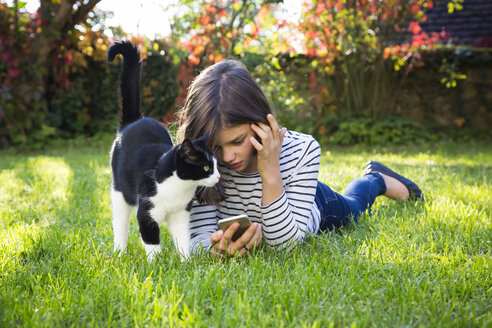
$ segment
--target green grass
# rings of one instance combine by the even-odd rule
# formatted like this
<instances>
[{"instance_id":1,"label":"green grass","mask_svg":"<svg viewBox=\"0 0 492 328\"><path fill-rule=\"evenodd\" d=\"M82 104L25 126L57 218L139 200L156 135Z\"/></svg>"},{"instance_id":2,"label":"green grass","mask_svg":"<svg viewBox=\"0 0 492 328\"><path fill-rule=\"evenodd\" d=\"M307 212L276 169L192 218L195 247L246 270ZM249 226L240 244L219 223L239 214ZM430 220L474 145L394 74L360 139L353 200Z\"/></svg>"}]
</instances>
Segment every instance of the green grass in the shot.
<instances>
[{"instance_id":1,"label":"green grass","mask_svg":"<svg viewBox=\"0 0 492 328\"><path fill-rule=\"evenodd\" d=\"M153 263L147 263L140 241L136 220L132 219L128 255L119 258L112 255L112 237L109 189L111 179L108 162L109 138L89 146L83 144L92 142L61 143L42 153L17 154L13 151L0 153L0 326L60 326L141 327L145 326L300 327L324 327L343 326L374 327L492 327L492 255L491 207L492 149L488 144L462 144L446 143L416 147L340 148L324 147L320 179L339 192L354 178L360 176L363 164L369 159L380 160L416 181L424 190L427 200L426 204L393 202L384 198L377 199L372 216L363 217L358 224L313 238L290 254L280 254L264 249L246 259L223 262L200 258L181 263L167 232L162 230L164 253Z\"/></svg>"}]
</instances>

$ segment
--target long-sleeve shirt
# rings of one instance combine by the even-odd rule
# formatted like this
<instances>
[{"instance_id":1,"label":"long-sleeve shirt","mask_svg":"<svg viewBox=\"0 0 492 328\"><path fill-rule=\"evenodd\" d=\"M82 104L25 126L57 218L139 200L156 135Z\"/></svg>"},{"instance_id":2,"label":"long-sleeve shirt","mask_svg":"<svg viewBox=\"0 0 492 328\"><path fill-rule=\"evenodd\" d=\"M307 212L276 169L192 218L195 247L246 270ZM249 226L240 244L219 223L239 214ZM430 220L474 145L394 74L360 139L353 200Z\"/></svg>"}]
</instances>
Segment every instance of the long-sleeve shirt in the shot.
<instances>
[{"instance_id":1,"label":"long-sleeve shirt","mask_svg":"<svg viewBox=\"0 0 492 328\"><path fill-rule=\"evenodd\" d=\"M192 252L198 252L202 247L207 251L210 247L210 235L218 229L217 220L245 213L253 222L259 222L262 226L263 239L267 245L281 249L289 248L305 238L309 233L314 234L319 230L320 220L320 212L314 200L317 186L320 160L320 147L317 141L311 136L288 130L284 137L279 162L284 191L280 197L267 206L262 206L262 180L258 173L243 173L221 166L220 170L224 178L225 194L226 198L219 206L203 205L196 203L192 204L190 225Z\"/></svg>"}]
</instances>

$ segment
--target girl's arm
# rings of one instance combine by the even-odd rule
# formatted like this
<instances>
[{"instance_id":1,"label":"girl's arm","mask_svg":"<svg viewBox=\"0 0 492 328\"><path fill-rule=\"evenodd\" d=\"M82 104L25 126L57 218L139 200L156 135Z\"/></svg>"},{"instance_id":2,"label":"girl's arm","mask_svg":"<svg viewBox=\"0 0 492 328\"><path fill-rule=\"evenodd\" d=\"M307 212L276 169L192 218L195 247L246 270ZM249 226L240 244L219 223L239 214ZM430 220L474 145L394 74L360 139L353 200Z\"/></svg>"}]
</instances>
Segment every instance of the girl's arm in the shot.
<instances>
[{"instance_id":1,"label":"girl's arm","mask_svg":"<svg viewBox=\"0 0 492 328\"><path fill-rule=\"evenodd\" d=\"M210 235L218 229L216 215L216 207L209 205L193 204L191 211L190 218L190 230L191 238L190 242L191 248L191 252L195 253L199 252L202 248L207 252L210 248Z\"/></svg>"},{"instance_id":2,"label":"girl's arm","mask_svg":"<svg viewBox=\"0 0 492 328\"><path fill-rule=\"evenodd\" d=\"M294 156L296 160L291 159L287 156L281 160L282 171L288 171L292 172L286 184L284 193L277 199L269 205L261 207L263 222L263 234L265 242L272 246L276 246L282 249L295 244L306 236L307 232L312 233L316 232L319 227L319 211L315 209L314 201L318 180L320 153L320 148L318 143L313 139L303 141L303 144L298 145L297 149L302 152L298 156Z\"/></svg>"},{"instance_id":3,"label":"girl's arm","mask_svg":"<svg viewBox=\"0 0 492 328\"><path fill-rule=\"evenodd\" d=\"M284 192L284 188L280 171L279 160L282 148L283 139L287 130L284 128L280 130L278 125L273 115L269 114L267 118L269 125L260 122L258 125L252 124L251 127L260 139L261 143L253 137L250 137L250 142L257 151L257 168L262 180L262 206L267 206L280 197Z\"/></svg>"},{"instance_id":4,"label":"girl's arm","mask_svg":"<svg viewBox=\"0 0 492 328\"><path fill-rule=\"evenodd\" d=\"M289 242L293 244L304 238L306 231L311 232L316 231L319 225L319 211L314 210L314 198L316 191L319 168L320 150L319 144L312 138L300 138L291 142L290 146L285 150L284 159L280 158L285 130L280 130L277 123L271 114L267 116L270 126L260 123L250 126L260 138L261 143L252 137L250 141L257 151L258 171L262 179L262 199L261 206L263 221L263 235L267 244L284 248ZM287 184L284 188L281 171L281 165L284 172L292 172Z\"/></svg>"}]
</instances>

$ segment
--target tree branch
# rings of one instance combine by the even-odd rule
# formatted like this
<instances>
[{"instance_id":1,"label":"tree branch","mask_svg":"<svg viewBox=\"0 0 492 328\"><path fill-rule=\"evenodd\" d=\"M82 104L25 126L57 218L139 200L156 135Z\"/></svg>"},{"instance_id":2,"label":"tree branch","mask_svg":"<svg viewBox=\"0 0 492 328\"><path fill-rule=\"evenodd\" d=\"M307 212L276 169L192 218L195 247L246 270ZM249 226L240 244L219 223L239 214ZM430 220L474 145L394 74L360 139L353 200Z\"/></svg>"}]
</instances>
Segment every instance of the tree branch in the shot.
<instances>
[{"instance_id":1,"label":"tree branch","mask_svg":"<svg viewBox=\"0 0 492 328\"><path fill-rule=\"evenodd\" d=\"M64 35L87 17L88 13L102 0L91 0L85 5L81 3L76 11L74 11L73 7L77 0L62 0L53 18L50 22L36 38L36 42L37 46L34 47L36 53L35 57L39 63L46 67L48 64L49 57L58 46L60 41Z\"/></svg>"},{"instance_id":2,"label":"tree branch","mask_svg":"<svg viewBox=\"0 0 492 328\"><path fill-rule=\"evenodd\" d=\"M83 20L86 18L90 11L92 11L96 4L100 2L102 0L90 0L87 4L80 7L78 9L72 16L72 27L78 24Z\"/></svg>"}]
</instances>

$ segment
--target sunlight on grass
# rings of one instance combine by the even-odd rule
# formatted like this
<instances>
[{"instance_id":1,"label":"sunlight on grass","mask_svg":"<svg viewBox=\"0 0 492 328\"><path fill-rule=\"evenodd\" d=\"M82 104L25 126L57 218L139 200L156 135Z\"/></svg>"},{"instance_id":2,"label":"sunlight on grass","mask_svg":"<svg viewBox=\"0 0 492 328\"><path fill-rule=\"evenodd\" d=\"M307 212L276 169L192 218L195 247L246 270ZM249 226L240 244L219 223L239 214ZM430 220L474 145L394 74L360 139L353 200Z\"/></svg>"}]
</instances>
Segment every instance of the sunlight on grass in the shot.
<instances>
[{"instance_id":1,"label":"sunlight on grass","mask_svg":"<svg viewBox=\"0 0 492 328\"><path fill-rule=\"evenodd\" d=\"M0 172L0 179L3 183L0 187L0 215L3 219L0 223L0 227L6 227L19 222L37 222L50 219L52 210L67 201L68 197L67 193L69 184L72 178L72 172L69 166L60 158L44 157L30 157L27 161L18 163L11 169L5 169Z\"/></svg>"},{"instance_id":2,"label":"sunlight on grass","mask_svg":"<svg viewBox=\"0 0 492 328\"><path fill-rule=\"evenodd\" d=\"M96 211L98 220L111 220L112 216L111 208L110 191L111 183L112 179L111 174L108 163L101 163L98 161L90 161L88 170L90 171L93 176L93 183L91 193L91 201L93 202L92 206L97 209Z\"/></svg>"},{"instance_id":3,"label":"sunlight on grass","mask_svg":"<svg viewBox=\"0 0 492 328\"><path fill-rule=\"evenodd\" d=\"M18 163L11 169L5 169L0 172L0 179L3 183L0 187L0 245L18 253L31 246L39 237L40 232L57 220L55 209L66 202L68 198L67 192L72 176L72 171L62 158L44 157L30 157L26 161Z\"/></svg>"}]
</instances>

